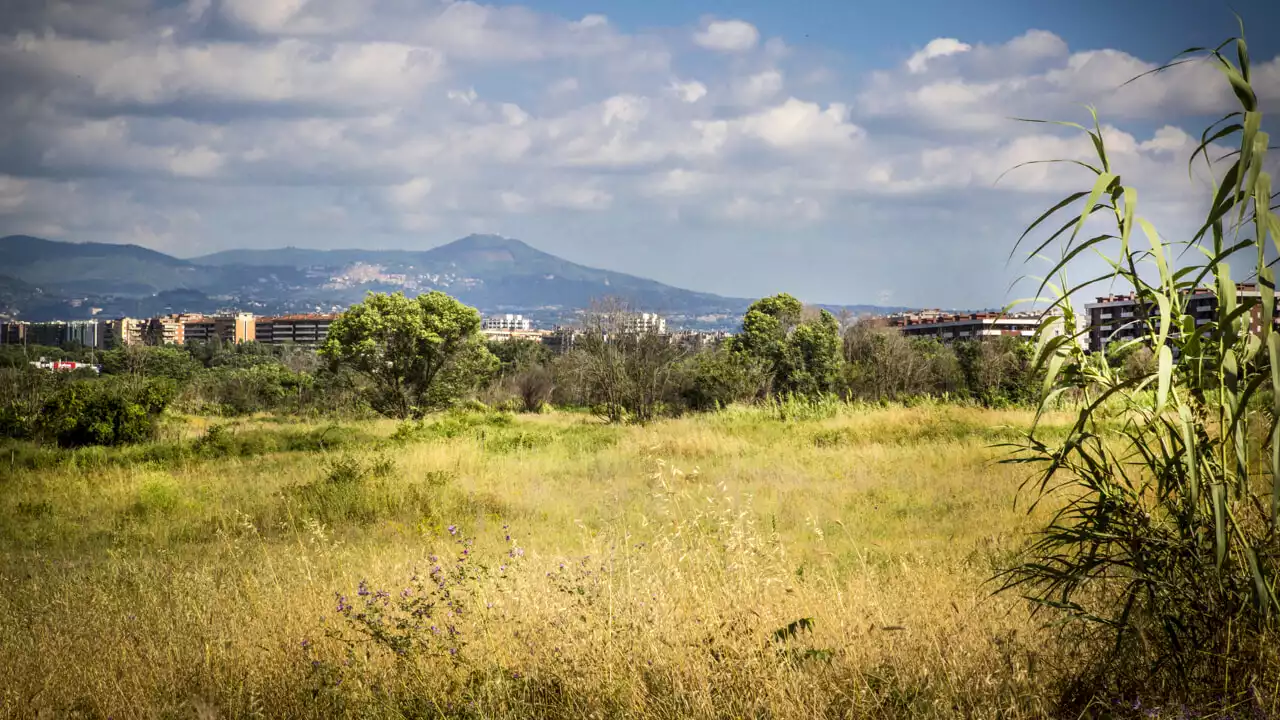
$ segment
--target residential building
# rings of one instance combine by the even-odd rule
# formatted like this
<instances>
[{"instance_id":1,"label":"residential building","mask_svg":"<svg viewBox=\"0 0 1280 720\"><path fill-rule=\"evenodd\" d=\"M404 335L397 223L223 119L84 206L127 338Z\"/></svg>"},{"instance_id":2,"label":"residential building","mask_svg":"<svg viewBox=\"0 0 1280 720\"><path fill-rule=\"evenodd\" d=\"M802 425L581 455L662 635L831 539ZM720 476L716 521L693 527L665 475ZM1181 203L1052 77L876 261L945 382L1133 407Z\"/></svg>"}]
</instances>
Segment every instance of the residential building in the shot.
<instances>
[{"instance_id":1,"label":"residential building","mask_svg":"<svg viewBox=\"0 0 1280 720\"><path fill-rule=\"evenodd\" d=\"M197 314L171 314L150 318L146 323L143 334L147 343L153 345L168 345L175 344L180 345L185 343L185 324L199 320L201 316Z\"/></svg>"},{"instance_id":2,"label":"residential building","mask_svg":"<svg viewBox=\"0 0 1280 720\"><path fill-rule=\"evenodd\" d=\"M101 347L111 349L131 345L138 345L144 343L144 330L147 322L128 317L101 321Z\"/></svg>"},{"instance_id":3,"label":"residential building","mask_svg":"<svg viewBox=\"0 0 1280 720\"><path fill-rule=\"evenodd\" d=\"M237 343L251 342L256 339L256 319L251 313L237 313L233 314L200 317L184 323L184 342L207 342L218 341L228 343Z\"/></svg>"},{"instance_id":4,"label":"residential building","mask_svg":"<svg viewBox=\"0 0 1280 720\"><path fill-rule=\"evenodd\" d=\"M934 310L892 315L886 318L889 325L898 328L904 336L935 339L944 343L1007 336L1026 338L1033 338L1044 316L1044 312L1021 312L1011 313L983 312L963 314L952 314ZM1056 332L1061 334L1061 326L1059 322Z\"/></svg>"},{"instance_id":5,"label":"residential building","mask_svg":"<svg viewBox=\"0 0 1280 720\"><path fill-rule=\"evenodd\" d=\"M28 323L17 321L5 321L0 323L0 344L5 344L22 345L27 343L27 339Z\"/></svg>"},{"instance_id":6,"label":"residential building","mask_svg":"<svg viewBox=\"0 0 1280 720\"><path fill-rule=\"evenodd\" d=\"M26 341L28 345L36 345L56 347L61 346L66 340L66 323L61 321L42 322L30 323L27 328L27 336Z\"/></svg>"},{"instance_id":7,"label":"residential building","mask_svg":"<svg viewBox=\"0 0 1280 720\"><path fill-rule=\"evenodd\" d=\"M625 329L630 332L641 333L653 332L659 334L666 334L666 319L654 313L636 313L628 316L626 320Z\"/></svg>"},{"instance_id":8,"label":"residential building","mask_svg":"<svg viewBox=\"0 0 1280 720\"><path fill-rule=\"evenodd\" d=\"M527 329L485 328L480 331L485 339L493 341L526 340L542 341L550 333L546 331Z\"/></svg>"},{"instance_id":9,"label":"residential building","mask_svg":"<svg viewBox=\"0 0 1280 720\"><path fill-rule=\"evenodd\" d=\"M76 344L88 348L101 348L103 337L101 322L94 320L76 320L65 323L63 344Z\"/></svg>"},{"instance_id":10,"label":"residential building","mask_svg":"<svg viewBox=\"0 0 1280 720\"><path fill-rule=\"evenodd\" d=\"M257 342L272 344L283 344L290 343L302 345L318 346L325 341L330 326L337 314L298 314L281 316L256 318L255 335Z\"/></svg>"},{"instance_id":11,"label":"residential building","mask_svg":"<svg viewBox=\"0 0 1280 720\"><path fill-rule=\"evenodd\" d=\"M722 331L683 331L674 333L670 336L674 342L691 351L700 351L706 348L716 346L728 339L733 338L733 333Z\"/></svg>"},{"instance_id":12,"label":"residential building","mask_svg":"<svg viewBox=\"0 0 1280 720\"><path fill-rule=\"evenodd\" d=\"M482 323L482 330L515 331L531 331L533 328L532 321L523 317L522 315L505 314L505 315L485 317Z\"/></svg>"},{"instance_id":13,"label":"residential building","mask_svg":"<svg viewBox=\"0 0 1280 720\"><path fill-rule=\"evenodd\" d=\"M556 353L562 353L572 348L577 339L581 336L582 331L576 328L559 326L552 331L543 335L542 342L547 348Z\"/></svg>"},{"instance_id":14,"label":"residential building","mask_svg":"<svg viewBox=\"0 0 1280 720\"><path fill-rule=\"evenodd\" d=\"M1106 345L1114 342L1136 339L1144 336L1148 329L1144 319L1158 314L1158 308L1148 307L1145 311L1133 292L1126 295L1113 295L1098 297L1095 302L1085 304L1085 313L1088 323L1088 347L1091 352L1098 352ZM1188 293L1186 310L1194 319L1196 325L1201 326L1215 320L1218 310L1218 298L1216 292L1208 288L1199 288ZM1249 308L1250 318L1249 327L1252 333L1261 332L1261 293L1255 284L1242 284L1237 287L1237 305ZM1280 330L1280 316L1272 323Z\"/></svg>"}]
</instances>

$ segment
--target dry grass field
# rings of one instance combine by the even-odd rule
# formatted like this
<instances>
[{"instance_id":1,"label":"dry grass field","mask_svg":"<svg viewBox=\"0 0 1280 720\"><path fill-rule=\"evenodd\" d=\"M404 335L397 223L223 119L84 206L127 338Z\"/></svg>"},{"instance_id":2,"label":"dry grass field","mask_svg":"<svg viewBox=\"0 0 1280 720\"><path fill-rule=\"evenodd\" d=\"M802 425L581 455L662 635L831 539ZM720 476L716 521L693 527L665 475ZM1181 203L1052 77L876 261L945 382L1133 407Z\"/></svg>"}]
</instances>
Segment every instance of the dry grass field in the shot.
<instances>
[{"instance_id":1,"label":"dry grass field","mask_svg":"<svg viewBox=\"0 0 1280 720\"><path fill-rule=\"evenodd\" d=\"M991 445L1017 437L1030 413L936 406L836 409L824 416L783 421L765 409L738 409L632 427L608 426L579 413L519 417L453 413L414 427L381 420L334 427L260 418L210 431L207 418L176 420L168 439L152 448L40 455L12 449L0 468L0 711L6 717L535 717L584 718L1043 717L1051 712L1053 692L1072 661L1015 597L992 597L991 575L1016 553L1037 521L1013 502L1025 469L996 463L1002 452Z\"/></svg>"}]
</instances>

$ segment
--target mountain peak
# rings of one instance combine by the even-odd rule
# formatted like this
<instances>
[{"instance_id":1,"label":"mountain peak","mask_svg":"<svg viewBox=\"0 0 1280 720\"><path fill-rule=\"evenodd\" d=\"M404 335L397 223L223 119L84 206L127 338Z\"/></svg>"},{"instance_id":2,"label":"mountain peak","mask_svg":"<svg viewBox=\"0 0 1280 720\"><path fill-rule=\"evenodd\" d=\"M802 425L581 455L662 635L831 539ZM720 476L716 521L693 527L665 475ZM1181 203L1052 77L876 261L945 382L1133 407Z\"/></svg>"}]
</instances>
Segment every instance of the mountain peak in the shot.
<instances>
[{"instance_id":1,"label":"mountain peak","mask_svg":"<svg viewBox=\"0 0 1280 720\"><path fill-rule=\"evenodd\" d=\"M491 251L495 250L522 251L532 249L528 244L516 239L494 234L472 234L438 247L437 250L446 248L457 250L484 250Z\"/></svg>"}]
</instances>

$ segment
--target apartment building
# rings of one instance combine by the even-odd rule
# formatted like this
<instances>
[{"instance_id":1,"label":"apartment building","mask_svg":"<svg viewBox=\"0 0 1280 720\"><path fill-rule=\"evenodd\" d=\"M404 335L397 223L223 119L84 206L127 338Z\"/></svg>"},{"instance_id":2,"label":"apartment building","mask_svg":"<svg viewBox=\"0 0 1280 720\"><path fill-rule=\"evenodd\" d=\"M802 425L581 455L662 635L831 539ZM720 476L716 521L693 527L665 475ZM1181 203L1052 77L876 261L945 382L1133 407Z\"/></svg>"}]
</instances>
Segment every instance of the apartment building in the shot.
<instances>
[{"instance_id":1,"label":"apartment building","mask_svg":"<svg viewBox=\"0 0 1280 720\"><path fill-rule=\"evenodd\" d=\"M886 320L890 326L898 328L904 336L934 339L946 343L964 340L974 340L1008 336L1032 339L1045 315L1043 311L1007 313L987 312L960 314L945 313L937 310L928 310L887 316ZM1055 332L1061 334L1060 322ZM1061 315L1055 311L1052 315Z\"/></svg>"},{"instance_id":2,"label":"apartment building","mask_svg":"<svg viewBox=\"0 0 1280 720\"><path fill-rule=\"evenodd\" d=\"M302 345L317 346L325 341L330 326L337 315L333 314L297 314L281 316L257 318L255 322L255 337L257 342L272 344L285 344L289 343Z\"/></svg>"},{"instance_id":3,"label":"apartment building","mask_svg":"<svg viewBox=\"0 0 1280 720\"><path fill-rule=\"evenodd\" d=\"M184 323L184 342L210 342L217 341L236 344L255 341L257 323L252 313L237 313L224 315L206 316L190 320Z\"/></svg>"},{"instance_id":4,"label":"apartment building","mask_svg":"<svg viewBox=\"0 0 1280 720\"><path fill-rule=\"evenodd\" d=\"M89 348L103 348L102 322L95 320L78 320L67 322L64 327L63 344L76 344Z\"/></svg>"},{"instance_id":5,"label":"apartment building","mask_svg":"<svg viewBox=\"0 0 1280 720\"><path fill-rule=\"evenodd\" d=\"M1144 309L1133 292L1126 295L1113 295L1098 297L1095 302L1086 304L1085 309L1089 329L1088 346L1091 352L1100 351L1104 346L1114 342L1136 339L1145 336L1147 329L1145 319L1158 314L1158 308L1149 307ZM1205 325L1216 318L1218 310L1218 298L1216 292L1208 288L1199 288L1187 294L1187 311L1194 319L1197 326ZM1249 308L1250 318L1249 327L1251 332L1257 333L1261 331L1261 292L1255 284L1242 284L1237 287L1236 303L1240 306ZM1280 317L1273 324L1280 330Z\"/></svg>"},{"instance_id":6,"label":"apartment building","mask_svg":"<svg viewBox=\"0 0 1280 720\"><path fill-rule=\"evenodd\" d=\"M530 329L485 328L480 331L486 340L497 341L526 340L542 341L550 332Z\"/></svg>"},{"instance_id":7,"label":"apartment building","mask_svg":"<svg viewBox=\"0 0 1280 720\"><path fill-rule=\"evenodd\" d=\"M654 313L636 313L627 317L625 324L625 330L629 332L638 333L646 333L650 332L660 334L666 334L666 319Z\"/></svg>"},{"instance_id":8,"label":"apartment building","mask_svg":"<svg viewBox=\"0 0 1280 720\"><path fill-rule=\"evenodd\" d=\"M66 323L61 321L42 322L28 323L26 331L26 344L31 345L36 345L56 347L62 345L66 336Z\"/></svg>"},{"instance_id":9,"label":"apartment building","mask_svg":"<svg viewBox=\"0 0 1280 720\"><path fill-rule=\"evenodd\" d=\"M143 344L146 321L126 317L116 319L100 321L101 325L100 335L103 348L116 348L131 345L138 345Z\"/></svg>"},{"instance_id":10,"label":"apartment building","mask_svg":"<svg viewBox=\"0 0 1280 720\"><path fill-rule=\"evenodd\" d=\"M146 344L159 345L184 344L186 339L185 328L187 324L200 320L202 316L198 314L172 314L150 318L145 323L143 333Z\"/></svg>"},{"instance_id":11,"label":"apartment building","mask_svg":"<svg viewBox=\"0 0 1280 720\"><path fill-rule=\"evenodd\" d=\"M533 330L533 326L532 321L518 314L507 314L503 315L486 317L482 322L482 330L507 331L529 331Z\"/></svg>"},{"instance_id":12,"label":"apartment building","mask_svg":"<svg viewBox=\"0 0 1280 720\"><path fill-rule=\"evenodd\" d=\"M733 337L733 333L722 331L684 331L671 333L672 342L690 351L700 351L707 348L716 346Z\"/></svg>"},{"instance_id":13,"label":"apartment building","mask_svg":"<svg viewBox=\"0 0 1280 720\"><path fill-rule=\"evenodd\" d=\"M20 345L27 344L27 323L19 321L5 321L0 323L0 344L5 344Z\"/></svg>"}]
</instances>

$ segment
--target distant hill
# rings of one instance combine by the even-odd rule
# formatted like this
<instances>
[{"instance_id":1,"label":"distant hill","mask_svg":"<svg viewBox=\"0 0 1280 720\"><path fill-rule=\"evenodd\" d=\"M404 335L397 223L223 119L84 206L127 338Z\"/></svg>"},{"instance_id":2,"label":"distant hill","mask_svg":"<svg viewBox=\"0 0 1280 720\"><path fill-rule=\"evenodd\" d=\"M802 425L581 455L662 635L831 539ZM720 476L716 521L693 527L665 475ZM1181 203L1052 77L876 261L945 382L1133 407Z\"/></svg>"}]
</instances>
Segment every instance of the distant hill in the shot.
<instances>
[{"instance_id":1,"label":"distant hill","mask_svg":"<svg viewBox=\"0 0 1280 720\"><path fill-rule=\"evenodd\" d=\"M73 307L95 305L105 314L142 314L155 308L207 312L234 307L258 313L333 310L358 301L369 291L403 291L411 295L437 288L487 313L514 312L527 315L543 326L571 320L575 311L604 296L622 298L639 310L662 313L677 327L735 327L751 300L691 291L619 272L583 266L539 250L519 240L493 235L472 235L429 250L315 250L291 247L265 250L231 250L185 260L136 246L56 242L24 236L0 237L0 256L6 259L5 271L19 282L38 287L45 295L40 314L58 313L56 298L80 298ZM851 306L857 312L886 310L872 306Z\"/></svg>"},{"instance_id":2,"label":"distant hill","mask_svg":"<svg viewBox=\"0 0 1280 720\"><path fill-rule=\"evenodd\" d=\"M0 257L4 258L5 273L21 281L50 290L57 289L124 292L138 294L186 286L198 280L201 270L189 262L138 246L96 243L63 243L27 236L15 235L0 238Z\"/></svg>"}]
</instances>

